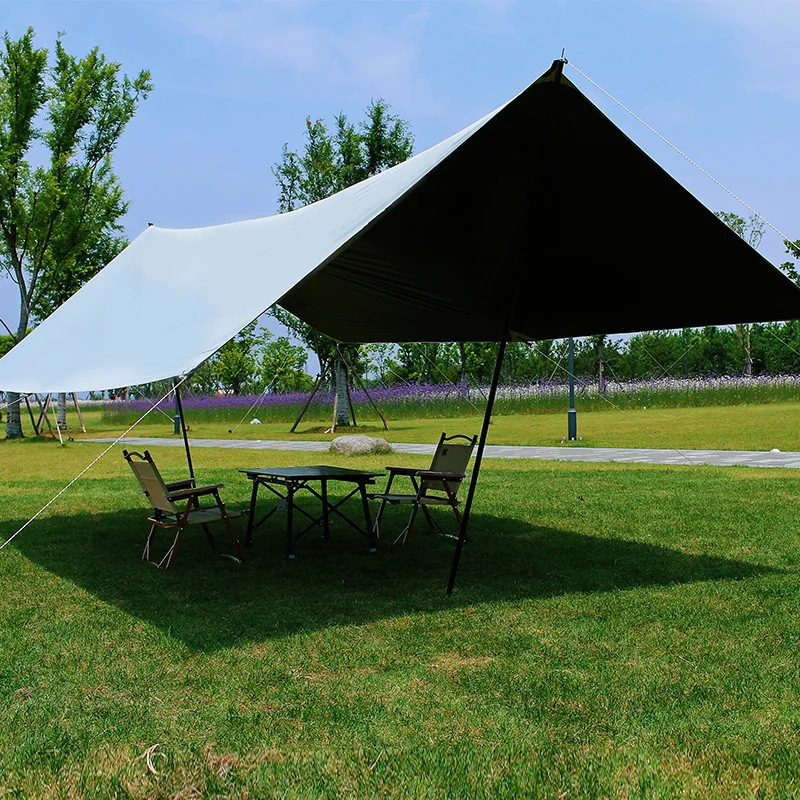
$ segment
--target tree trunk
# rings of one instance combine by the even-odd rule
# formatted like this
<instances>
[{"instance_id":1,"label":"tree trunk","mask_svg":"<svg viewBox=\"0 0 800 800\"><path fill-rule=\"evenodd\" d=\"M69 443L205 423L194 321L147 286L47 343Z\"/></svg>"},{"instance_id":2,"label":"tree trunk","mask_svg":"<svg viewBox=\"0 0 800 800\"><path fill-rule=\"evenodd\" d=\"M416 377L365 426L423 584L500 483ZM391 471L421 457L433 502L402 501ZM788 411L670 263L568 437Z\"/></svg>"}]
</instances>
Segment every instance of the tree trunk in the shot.
<instances>
[{"instance_id":1,"label":"tree trunk","mask_svg":"<svg viewBox=\"0 0 800 800\"><path fill-rule=\"evenodd\" d=\"M460 364L460 383L465 384L467 381L467 358L465 344L464 342L457 342Z\"/></svg>"},{"instance_id":2,"label":"tree trunk","mask_svg":"<svg viewBox=\"0 0 800 800\"><path fill-rule=\"evenodd\" d=\"M23 434L21 425L20 402L22 396L15 392L7 392L7 397L8 403L7 408L6 435L6 439L22 438Z\"/></svg>"},{"instance_id":3,"label":"tree trunk","mask_svg":"<svg viewBox=\"0 0 800 800\"><path fill-rule=\"evenodd\" d=\"M342 426L346 427L350 426L348 397L347 392L347 375L345 363L342 359L338 358L334 362L335 380L335 388L337 399L336 427Z\"/></svg>"},{"instance_id":4,"label":"tree trunk","mask_svg":"<svg viewBox=\"0 0 800 800\"><path fill-rule=\"evenodd\" d=\"M24 436L21 425L21 416L20 412L21 402L21 395L15 392L6 392L8 404L7 408L6 437L8 439L22 438ZM22 340L26 336L29 317L27 306L25 302L21 302L20 315L15 344Z\"/></svg>"},{"instance_id":5,"label":"tree trunk","mask_svg":"<svg viewBox=\"0 0 800 800\"><path fill-rule=\"evenodd\" d=\"M752 368L751 331L751 324L736 324L735 329L737 335L745 357L745 375L752 378Z\"/></svg>"},{"instance_id":6,"label":"tree trunk","mask_svg":"<svg viewBox=\"0 0 800 800\"><path fill-rule=\"evenodd\" d=\"M746 373L747 377L752 377L753 371L753 366L751 342L751 328L749 324L746 328L745 339Z\"/></svg>"},{"instance_id":7,"label":"tree trunk","mask_svg":"<svg viewBox=\"0 0 800 800\"><path fill-rule=\"evenodd\" d=\"M598 338L598 390L600 394L605 394L606 386L604 372L604 362L603 358L604 352L604 337L602 336Z\"/></svg>"},{"instance_id":8,"label":"tree trunk","mask_svg":"<svg viewBox=\"0 0 800 800\"><path fill-rule=\"evenodd\" d=\"M57 428L63 432L67 430L67 394L62 392L57 394Z\"/></svg>"}]
</instances>

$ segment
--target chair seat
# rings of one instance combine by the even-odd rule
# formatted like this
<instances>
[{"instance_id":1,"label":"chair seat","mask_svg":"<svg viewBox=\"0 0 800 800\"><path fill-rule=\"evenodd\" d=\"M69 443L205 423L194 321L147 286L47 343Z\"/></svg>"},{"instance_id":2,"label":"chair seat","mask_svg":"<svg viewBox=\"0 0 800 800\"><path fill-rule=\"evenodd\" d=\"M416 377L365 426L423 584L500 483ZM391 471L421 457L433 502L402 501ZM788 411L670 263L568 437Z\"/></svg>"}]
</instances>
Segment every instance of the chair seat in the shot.
<instances>
[{"instance_id":1,"label":"chair seat","mask_svg":"<svg viewBox=\"0 0 800 800\"><path fill-rule=\"evenodd\" d=\"M212 551L216 551L213 535L207 523L221 522L225 527L235 550L238 561L243 561L241 547L231 524L231 519L242 516L248 512L228 510L220 498L219 489L223 488L222 484L197 486L194 478L166 483L163 479L149 451L145 450L143 454L138 452L123 450L123 456L129 464L153 510L148 520L152 525L146 541L142 559L159 567L170 568L184 530L191 525L202 525ZM175 530L174 540L160 561L151 559L151 551L155 533L158 528ZM201 505L201 498L205 498L206 505Z\"/></svg>"},{"instance_id":2,"label":"chair seat","mask_svg":"<svg viewBox=\"0 0 800 800\"><path fill-rule=\"evenodd\" d=\"M186 524L190 525L207 523L222 520L222 515L221 510L217 507L207 507L209 508L196 509L190 512L187 519ZM178 525L182 519L182 515L165 515L158 518L151 517L147 520L162 527L168 527ZM244 511L236 511L226 510L226 514L227 518L231 519L239 517L243 515Z\"/></svg>"},{"instance_id":3,"label":"chair seat","mask_svg":"<svg viewBox=\"0 0 800 800\"><path fill-rule=\"evenodd\" d=\"M424 505L454 505L448 498L432 496L423 496L418 499L416 495L378 494L369 495L370 499L381 500L395 504L413 504L418 502ZM458 499L454 502L458 504Z\"/></svg>"},{"instance_id":4,"label":"chair seat","mask_svg":"<svg viewBox=\"0 0 800 800\"><path fill-rule=\"evenodd\" d=\"M376 536L380 535L379 524L386 505L404 504L412 507L407 525L395 540L405 542L414 524L420 506L431 533L445 533L435 516L428 510L427 506L451 507L459 527L462 520L456 495L467 474L466 470L477 440L476 436L457 434L448 437L443 431L440 438L429 469L417 469L401 466L387 466L388 480L383 493L369 495L373 499L380 501L380 507L375 518L374 529ZM392 493L393 482L399 476L411 482L415 493Z\"/></svg>"}]
</instances>

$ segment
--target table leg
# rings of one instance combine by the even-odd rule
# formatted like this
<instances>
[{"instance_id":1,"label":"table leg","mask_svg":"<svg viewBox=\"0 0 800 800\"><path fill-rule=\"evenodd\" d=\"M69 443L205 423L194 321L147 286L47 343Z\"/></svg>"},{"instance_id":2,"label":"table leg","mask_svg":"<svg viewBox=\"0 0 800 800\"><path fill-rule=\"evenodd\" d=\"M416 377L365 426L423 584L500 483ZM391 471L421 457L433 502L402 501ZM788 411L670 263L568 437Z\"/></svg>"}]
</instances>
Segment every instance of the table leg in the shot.
<instances>
[{"instance_id":1,"label":"table leg","mask_svg":"<svg viewBox=\"0 0 800 800\"><path fill-rule=\"evenodd\" d=\"M287 553L286 555L287 559L294 559L293 540L293 518L294 496L296 489L294 485L288 485L287 490Z\"/></svg>"},{"instance_id":2,"label":"table leg","mask_svg":"<svg viewBox=\"0 0 800 800\"><path fill-rule=\"evenodd\" d=\"M321 491L323 511L323 539L329 539L329 509L327 489L327 481L324 477L321 481Z\"/></svg>"},{"instance_id":3,"label":"table leg","mask_svg":"<svg viewBox=\"0 0 800 800\"><path fill-rule=\"evenodd\" d=\"M246 546L249 547L252 545L252 539L255 513L258 489L259 483L257 479L254 479L251 495L250 509L248 517L246 541Z\"/></svg>"},{"instance_id":4,"label":"table leg","mask_svg":"<svg viewBox=\"0 0 800 800\"><path fill-rule=\"evenodd\" d=\"M372 526L370 515L365 483L361 483L359 487L361 496L364 515L366 525L365 529L368 535L369 549L370 552L376 552L376 533Z\"/></svg>"}]
</instances>

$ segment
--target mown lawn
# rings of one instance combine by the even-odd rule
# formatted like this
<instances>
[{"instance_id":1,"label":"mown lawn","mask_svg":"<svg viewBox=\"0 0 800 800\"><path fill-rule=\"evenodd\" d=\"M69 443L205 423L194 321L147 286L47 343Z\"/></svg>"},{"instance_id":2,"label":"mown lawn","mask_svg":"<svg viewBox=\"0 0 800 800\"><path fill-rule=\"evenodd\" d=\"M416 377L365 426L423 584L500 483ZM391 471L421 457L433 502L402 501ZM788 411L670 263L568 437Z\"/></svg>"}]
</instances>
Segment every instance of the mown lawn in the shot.
<instances>
[{"instance_id":1,"label":"mown lawn","mask_svg":"<svg viewBox=\"0 0 800 800\"><path fill-rule=\"evenodd\" d=\"M282 560L282 515L261 528L245 565L212 556L201 536L188 537L171 573L159 572L138 560L146 533L145 508L117 448L0 554L0 797L72 798L565 797L788 797L800 795L800 682L796 654L800 640L797 515L800 475L790 470L514 462L487 462L455 595L444 596L453 542L427 535L422 525L405 548L384 545L371 557L358 534L338 526L327 544L311 533L298 543L295 563ZM1 442L0 451L1 534L6 538L100 450L98 445ZM194 454L201 479L226 482L225 498L234 506L246 504L249 486L235 468L321 461L319 454L203 450ZM154 451L168 480L184 475L180 451ZM404 456L345 460L361 469L427 460Z\"/></svg>"},{"instance_id":2,"label":"mown lawn","mask_svg":"<svg viewBox=\"0 0 800 800\"><path fill-rule=\"evenodd\" d=\"M800 403L776 403L772 404L665 409L613 410L578 414L578 433L581 439L576 446L699 449L800 451ZM495 416L492 421L489 442L493 444L553 446L567 444L567 420L565 414L546 414ZM452 432L479 433L482 417L475 415L469 417L389 420L390 430L384 431L379 421L366 419L358 430L369 435L382 436L391 442L413 442L436 443L442 431ZM190 436L198 438L231 439L332 440L334 435L321 433L326 424L318 422L302 423L295 434L288 433L291 425L286 423L244 424L234 431L230 423L197 422L189 415ZM171 436L173 428L171 421L156 411L151 413L152 424L141 424L132 436ZM117 436L125 429L102 424L97 410L86 414L89 435L97 436Z\"/></svg>"}]
</instances>

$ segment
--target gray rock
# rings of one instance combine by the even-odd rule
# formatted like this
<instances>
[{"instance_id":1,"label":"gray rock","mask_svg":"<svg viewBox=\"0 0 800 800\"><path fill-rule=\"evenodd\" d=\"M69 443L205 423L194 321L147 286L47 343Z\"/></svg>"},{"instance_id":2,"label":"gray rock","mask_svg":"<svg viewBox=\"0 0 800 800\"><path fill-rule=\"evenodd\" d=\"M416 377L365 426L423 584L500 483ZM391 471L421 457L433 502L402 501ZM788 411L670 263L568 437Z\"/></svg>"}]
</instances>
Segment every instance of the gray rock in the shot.
<instances>
[{"instance_id":1,"label":"gray rock","mask_svg":"<svg viewBox=\"0 0 800 800\"><path fill-rule=\"evenodd\" d=\"M384 439L379 437L374 437L359 434L355 435L347 435L338 437L331 442L330 448L330 452L348 455L377 454L391 453L392 449L388 442Z\"/></svg>"}]
</instances>

